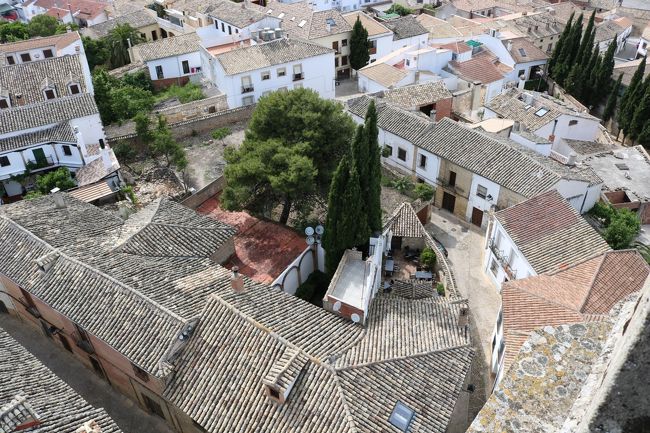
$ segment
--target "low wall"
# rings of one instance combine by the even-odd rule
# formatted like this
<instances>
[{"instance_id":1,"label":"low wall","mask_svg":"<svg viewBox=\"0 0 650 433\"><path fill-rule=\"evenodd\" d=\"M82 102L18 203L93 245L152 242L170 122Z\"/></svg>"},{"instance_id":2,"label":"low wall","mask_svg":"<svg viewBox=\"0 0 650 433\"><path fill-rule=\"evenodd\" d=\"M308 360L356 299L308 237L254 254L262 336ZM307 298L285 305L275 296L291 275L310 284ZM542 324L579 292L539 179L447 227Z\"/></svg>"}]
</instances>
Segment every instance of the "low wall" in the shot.
<instances>
[{"instance_id":1,"label":"low wall","mask_svg":"<svg viewBox=\"0 0 650 433\"><path fill-rule=\"evenodd\" d=\"M193 119L170 123L169 124L174 138L179 139L185 138L194 134L200 134L208 132L221 127L230 125L250 119L255 106L247 106L230 109L214 113L207 114ZM123 140L132 140L138 136L134 133L131 133L117 136L109 137L108 140L110 144Z\"/></svg>"},{"instance_id":2,"label":"low wall","mask_svg":"<svg viewBox=\"0 0 650 433\"><path fill-rule=\"evenodd\" d=\"M186 84L190 81L189 76L183 76L179 77L170 78L162 79L152 79L152 84L155 90L165 89L173 85L182 86Z\"/></svg>"},{"instance_id":3,"label":"low wall","mask_svg":"<svg viewBox=\"0 0 650 433\"><path fill-rule=\"evenodd\" d=\"M325 271L324 266L324 250L319 244L315 252L311 247L307 247L276 279L271 285L272 286L290 294L295 295L297 288L306 281L309 276L316 270Z\"/></svg>"},{"instance_id":4,"label":"low wall","mask_svg":"<svg viewBox=\"0 0 650 433\"><path fill-rule=\"evenodd\" d=\"M165 117L170 124L190 120L214 113L223 112L228 110L227 99L226 95L221 94L203 99L158 110L154 110L152 114L154 118L159 114Z\"/></svg>"},{"instance_id":5,"label":"low wall","mask_svg":"<svg viewBox=\"0 0 650 433\"><path fill-rule=\"evenodd\" d=\"M221 176L216 179L187 198L180 203L190 208L195 210L199 207L206 201L210 198L221 192L224 188L226 183L224 176Z\"/></svg>"}]
</instances>

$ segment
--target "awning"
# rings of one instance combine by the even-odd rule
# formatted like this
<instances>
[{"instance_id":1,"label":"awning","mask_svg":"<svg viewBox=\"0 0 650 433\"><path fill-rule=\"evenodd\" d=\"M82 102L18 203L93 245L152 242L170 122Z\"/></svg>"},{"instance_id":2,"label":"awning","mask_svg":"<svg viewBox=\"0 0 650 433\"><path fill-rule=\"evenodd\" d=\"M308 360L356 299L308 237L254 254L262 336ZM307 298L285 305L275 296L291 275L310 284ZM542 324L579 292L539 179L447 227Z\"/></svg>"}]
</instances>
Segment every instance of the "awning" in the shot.
<instances>
[{"instance_id":1,"label":"awning","mask_svg":"<svg viewBox=\"0 0 650 433\"><path fill-rule=\"evenodd\" d=\"M102 181L97 183L84 186L74 190L68 191L70 195L74 196L76 198L85 202L92 202L99 199L111 196L115 193L109 186L106 182Z\"/></svg>"}]
</instances>

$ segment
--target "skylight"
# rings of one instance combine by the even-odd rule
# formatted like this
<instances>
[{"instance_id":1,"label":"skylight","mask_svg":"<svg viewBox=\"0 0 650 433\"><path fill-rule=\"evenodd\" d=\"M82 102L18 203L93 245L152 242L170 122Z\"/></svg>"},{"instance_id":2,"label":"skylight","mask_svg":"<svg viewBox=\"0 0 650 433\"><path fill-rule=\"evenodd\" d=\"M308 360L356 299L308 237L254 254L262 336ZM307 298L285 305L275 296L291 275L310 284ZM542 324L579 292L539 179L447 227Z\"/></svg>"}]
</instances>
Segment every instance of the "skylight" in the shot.
<instances>
[{"instance_id":1,"label":"skylight","mask_svg":"<svg viewBox=\"0 0 650 433\"><path fill-rule=\"evenodd\" d=\"M301 20L298 25L298 26L302 28L307 22L306 20Z\"/></svg>"},{"instance_id":2,"label":"skylight","mask_svg":"<svg viewBox=\"0 0 650 433\"><path fill-rule=\"evenodd\" d=\"M335 20L332 18L327 18L326 21L327 24L331 26L335 26L336 24Z\"/></svg>"},{"instance_id":3,"label":"skylight","mask_svg":"<svg viewBox=\"0 0 650 433\"><path fill-rule=\"evenodd\" d=\"M523 57L527 57L527 54L524 48L519 48L518 50L520 55Z\"/></svg>"},{"instance_id":4,"label":"skylight","mask_svg":"<svg viewBox=\"0 0 650 433\"><path fill-rule=\"evenodd\" d=\"M541 108L535 112L535 115L539 117L541 117L548 113L550 110L546 108L543 107Z\"/></svg>"},{"instance_id":5,"label":"skylight","mask_svg":"<svg viewBox=\"0 0 650 433\"><path fill-rule=\"evenodd\" d=\"M415 415L414 411L401 402L397 401L395 406L389 418L389 422L403 432L407 432L412 421Z\"/></svg>"}]
</instances>

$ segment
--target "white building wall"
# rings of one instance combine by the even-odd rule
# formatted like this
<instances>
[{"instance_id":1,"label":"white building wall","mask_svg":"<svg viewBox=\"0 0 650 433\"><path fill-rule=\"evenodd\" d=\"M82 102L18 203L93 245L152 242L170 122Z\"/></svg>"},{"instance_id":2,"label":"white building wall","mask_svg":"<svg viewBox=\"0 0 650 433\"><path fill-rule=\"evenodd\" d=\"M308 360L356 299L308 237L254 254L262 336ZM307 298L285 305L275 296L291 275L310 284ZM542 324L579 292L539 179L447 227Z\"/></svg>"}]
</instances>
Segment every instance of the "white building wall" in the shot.
<instances>
[{"instance_id":1,"label":"white building wall","mask_svg":"<svg viewBox=\"0 0 650 433\"><path fill-rule=\"evenodd\" d=\"M27 164L32 163L36 163L36 158L34 154L34 149L42 149L45 155L49 162L54 164L58 163L58 159L54 149L51 145L42 145L40 146L34 146L24 150L20 151L21 156Z\"/></svg>"},{"instance_id":2,"label":"white building wall","mask_svg":"<svg viewBox=\"0 0 650 433\"><path fill-rule=\"evenodd\" d=\"M392 32L387 34L369 38L371 40L376 41L376 53L370 55L370 59L369 62L371 63L376 60L388 55L392 52L393 44L393 36Z\"/></svg>"},{"instance_id":3,"label":"white building wall","mask_svg":"<svg viewBox=\"0 0 650 433\"><path fill-rule=\"evenodd\" d=\"M431 185L435 187L437 183L440 165L440 158L436 155L425 150L417 148L416 163L416 175L420 178L424 180ZM426 158L426 165L424 168L420 166L420 155L424 155Z\"/></svg>"},{"instance_id":4,"label":"white building wall","mask_svg":"<svg viewBox=\"0 0 650 433\"><path fill-rule=\"evenodd\" d=\"M335 95L334 87L335 83L334 52L293 62L281 64L233 75L225 75L224 71L218 62L214 62L214 70L217 87L227 95L228 104L231 109L244 105L243 99L249 96L253 96L253 102L257 102L264 94L281 89L290 90L301 87L309 88L317 92L322 98L333 99ZM246 76L250 76L254 91L242 95L242 79ZM301 65L304 79L297 81L293 81L293 65ZM271 74L270 80L262 80L261 73L269 70ZM277 73L280 68L285 68L286 73L285 77L279 77Z\"/></svg>"},{"instance_id":5,"label":"white building wall","mask_svg":"<svg viewBox=\"0 0 650 433\"><path fill-rule=\"evenodd\" d=\"M383 146L392 146L392 153L387 157L383 158L384 162L407 173L412 173L414 152L416 152L416 147L411 143L405 139L386 131L379 129L379 143ZM399 153L399 149L403 149L406 153L404 161L398 157Z\"/></svg>"},{"instance_id":6,"label":"white building wall","mask_svg":"<svg viewBox=\"0 0 650 433\"><path fill-rule=\"evenodd\" d=\"M201 68L202 66L201 56L199 51L176 56L153 60L146 62L151 78L154 80L158 79L156 69L157 66L161 66L163 71L163 79L181 77L187 75L192 75L192 68L194 68L196 74L196 68ZM182 66L183 61L188 61L189 65L189 73L184 73Z\"/></svg>"},{"instance_id":7,"label":"white building wall","mask_svg":"<svg viewBox=\"0 0 650 433\"><path fill-rule=\"evenodd\" d=\"M587 119L580 117L564 114L559 117L554 133L555 137L553 144L560 143L561 138L578 140L593 141L599 136L599 121L595 119ZM535 132L538 136L548 138L553 134L553 126L554 122L550 121L549 123L536 131ZM572 121L578 122L573 125L568 125Z\"/></svg>"},{"instance_id":8,"label":"white building wall","mask_svg":"<svg viewBox=\"0 0 650 433\"><path fill-rule=\"evenodd\" d=\"M501 79L488 84L487 87L485 97L485 103L489 102L492 98L502 93L503 88L504 84L504 79Z\"/></svg>"},{"instance_id":9,"label":"white building wall","mask_svg":"<svg viewBox=\"0 0 650 433\"><path fill-rule=\"evenodd\" d=\"M469 195L468 204L466 214L466 220L471 221L473 208L476 208L484 212L481 227L486 226L489 218L488 213L492 206L496 204L499 196L500 189L500 185L474 173L473 175ZM483 198L477 195L478 188L479 184L487 189L486 198ZM486 199L488 196L492 196L491 200Z\"/></svg>"},{"instance_id":10,"label":"white building wall","mask_svg":"<svg viewBox=\"0 0 650 433\"><path fill-rule=\"evenodd\" d=\"M552 146L550 142L541 144L540 143L536 143L518 134L517 131L511 131L510 138L514 141L540 154L545 156L549 156L551 151Z\"/></svg>"},{"instance_id":11,"label":"white building wall","mask_svg":"<svg viewBox=\"0 0 650 433\"><path fill-rule=\"evenodd\" d=\"M572 206L576 211L581 212L583 204L586 200L588 189L588 183L586 182L573 180L561 179L555 187L555 188Z\"/></svg>"},{"instance_id":12,"label":"white building wall","mask_svg":"<svg viewBox=\"0 0 650 433\"><path fill-rule=\"evenodd\" d=\"M102 123L98 113L92 115L70 120L68 123L76 132L77 130L78 141L80 141L82 154L86 157L87 153L85 150L85 145L98 144L102 139L106 144L106 139ZM94 158L85 160L88 162Z\"/></svg>"},{"instance_id":13,"label":"white building wall","mask_svg":"<svg viewBox=\"0 0 650 433\"><path fill-rule=\"evenodd\" d=\"M490 237L486 243L486 248L484 256L484 271L490 278L500 291L501 285L508 277L501 263L494 254L490 245L492 241L494 248L506 259L514 271L516 279L520 279L537 275L524 256L499 222L494 218L491 223L492 227ZM496 260L496 266L493 272L492 263Z\"/></svg>"},{"instance_id":14,"label":"white building wall","mask_svg":"<svg viewBox=\"0 0 650 433\"><path fill-rule=\"evenodd\" d=\"M53 145L58 160L60 164L70 168L80 167L84 165L84 162L80 151L76 145L72 144L67 144L70 150L71 155L65 155L63 147L65 144L57 143Z\"/></svg>"},{"instance_id":15,"label":"white building wall","mask_svg":"<svg viewBox=\"0 0 650 433\"><path fill-rule=\"evenodd\" d=\"M24 172L26 168L25 163L22 157L20 152L8 152L1 155L2 156L6 156L9 160L9 166L0 167L0 180L8 179L12 175L20 174Z\"/></svg>"},{"instance_id":16,"label":"white building wall","mask_svg":"<svg viewBox=\"0 0 650 433\"><path fill-rule=\"evenodd\" d=\"M421 48L425 47L427 43L428 39L428 33L411 37L398 40L394 40L392 46L392 52L408 46L415 46Z\"/></svg>"}]
</instances>

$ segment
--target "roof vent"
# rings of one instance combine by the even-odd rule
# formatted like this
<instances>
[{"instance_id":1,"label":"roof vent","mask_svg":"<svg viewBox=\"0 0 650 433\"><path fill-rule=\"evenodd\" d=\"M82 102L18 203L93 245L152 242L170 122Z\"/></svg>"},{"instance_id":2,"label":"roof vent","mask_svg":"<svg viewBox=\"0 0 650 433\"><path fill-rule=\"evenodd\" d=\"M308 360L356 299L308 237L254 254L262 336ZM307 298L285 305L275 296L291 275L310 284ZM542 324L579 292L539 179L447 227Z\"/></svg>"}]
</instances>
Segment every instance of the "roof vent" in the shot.
<instances>
[{"instance_id":1,"label":"roof vent","mask_svg":"<svg viewBox=\"0 0 650 433\"><path fill-rule=\"evenodd\" d=\"M98 423L94 420L89 420L91 421L86 422L80 427L76 430L75 429L75 433L100 433L103 431L102 430Z\"/></svg>"},{"instance_id":2,"label":"roof vent","mask_svg":"<svg viewBox=\"0 0 650 433\"><path fill-rule=\"evenodd\" d=\"M59 253L54 251L53 251L35 260L40 272L48 272L53 266L59 258Z\"/></svg>"},{"instance_id":3,"label":"roof vent","mask_svg":"<svg viewBox=\"0 0 650 433\"><path fill-rule=\"evenodd\" d=\"M238 273L239 269L237 266L233 266L232 270L231 281L231 286L234 292L237 293L243 293L245 290L244 282L242 276Z\"/></svg>"},{"instance_id":4,"label":"roof vent","mask_svg":"<svg viewBox=\"0 0 650 433\"><path fill-rule=\"evenodd\" d=\"M58 187L56 187L50 191L53 197L54 202L57 209L62 209L66 208L65 200Z\"/></svg>"}]
</instances>

